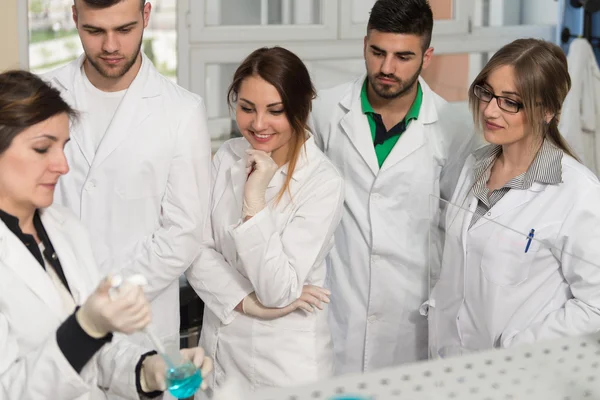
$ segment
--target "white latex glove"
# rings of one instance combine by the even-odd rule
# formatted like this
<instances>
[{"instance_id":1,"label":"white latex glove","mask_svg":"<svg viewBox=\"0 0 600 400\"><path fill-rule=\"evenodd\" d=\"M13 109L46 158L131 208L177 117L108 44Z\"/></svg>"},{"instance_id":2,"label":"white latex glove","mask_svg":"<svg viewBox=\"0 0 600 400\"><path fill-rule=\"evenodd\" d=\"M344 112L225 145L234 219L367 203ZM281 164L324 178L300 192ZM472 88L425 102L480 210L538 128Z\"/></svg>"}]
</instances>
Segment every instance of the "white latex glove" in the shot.
<instances>
[{"instance_id":1,"label":"white latex glove","mask_svg":"<svg viewBox=\"0 0 600 400\"><path fill-rule=\"evenodd\" d=\"M254 291L242 300L242 309L244 314L263 319L276 319L287 315L300 308L308 312L313 312L313 307L323 310L322 302L329 303L329 291L320 287L311 285L305 285L300 297L289 305L282 308L270 308L266 307L260 303Z\"/></svg>"},{"instance_id":2,"label":"white latex glove","mask_svg":"<svg viewBox=\"0 0 600 400\"><path fill-rule=\"evenodd\" d=\"M268 185L275 173L279 168L270 156L270 154L263 151L253 149L249 149L245 151L248 155L246 167L246 172L249 176L245 185L244 192L244 197L242 213L243 218L254 216L262 210L266 205L265 195Z\"/></svg>"},{"instance_id":3,"label":"white latex glove","mask_svg":"<svg viewBox=\"0 0 600 400\"><path fill-rule=\"evenodd\" d=\"M146 392L159 391L163 391L167 390L166 381L167 366L163 359L159 354L155 354L144 359L141 372L141 388ZM182 359L190 361L198 368L200 368L201 375L203 379L200 388L204 391L207 387L206 378L213 368L213 364L210 358L205 356L204 350L200 347L181 349L180 352Z\"/></svg>"},{"instance_id":4,"label":"white latex glove","mask_svg":"<svg viewBox=\"0 0 600 400\"><path fill-rule=\"evenodd\" d=\"M110 296L112 277L104 279L76 313L77 320L84 331L89 335L95 338L100 338L111 332L119 332L129 334L141 330L151 322L151 307L145 296L141 287L133 284L126 284L122 286L118 296Z\"/></svg>"}]
</instances>

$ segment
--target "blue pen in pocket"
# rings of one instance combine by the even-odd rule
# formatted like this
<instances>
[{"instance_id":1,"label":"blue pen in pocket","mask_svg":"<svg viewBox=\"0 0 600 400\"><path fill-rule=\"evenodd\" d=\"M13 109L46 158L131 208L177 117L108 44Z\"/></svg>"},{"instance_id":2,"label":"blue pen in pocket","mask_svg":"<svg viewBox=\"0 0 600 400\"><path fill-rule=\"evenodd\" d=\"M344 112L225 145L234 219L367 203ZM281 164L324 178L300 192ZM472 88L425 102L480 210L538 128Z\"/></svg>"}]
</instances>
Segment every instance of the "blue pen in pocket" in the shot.
<instances>
[{"instance_id":1,"label":"blue pen in pocket","mask_svg":"<svg viewBox=\"0 0 600 400\"><path fill-rule=\"evenodd\" d=\"M525 253L527 253L531 244L532 239L534 238L534 234L535 230L532 228L529 233L528 236L526 245L525 249Z\"/></svg>"}]
</instances>

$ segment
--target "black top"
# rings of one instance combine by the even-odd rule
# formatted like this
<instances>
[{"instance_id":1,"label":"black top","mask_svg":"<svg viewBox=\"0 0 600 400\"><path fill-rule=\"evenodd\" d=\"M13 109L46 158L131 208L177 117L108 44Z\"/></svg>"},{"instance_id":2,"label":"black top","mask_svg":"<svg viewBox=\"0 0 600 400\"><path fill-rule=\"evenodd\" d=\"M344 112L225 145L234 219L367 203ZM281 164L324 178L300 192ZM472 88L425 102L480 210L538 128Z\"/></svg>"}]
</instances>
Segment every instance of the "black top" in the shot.
<instances>
[{"instance_id":1,"label":"black top","mask_svg":"<svg viewBox=\"0 0 600 400\"><path fill-rule=\"evenodd\" d=\"M45 266L44 257L53 268L67 290L71 292L60 262L51 242L44 228L37 210L34 215L33 222L38 238L42 241L44 248L43 256L37 243L33 235L23 233L20 228L18 218L0 210L0 218L16 237L21 240L45 270Z\"/></svg>"},{"instance_id":2,"label":"black top","mask_svg":"<svg viewBox=\"0 0 600 400\"><path fill-rule=\"evenodd\" d=\"M387 130L380 114L373 113L373 117L375 122L376 128L375 138L374 141L374 145L383 144L387 140L392 137L396 135L400 135L406 131L407 125L406 118L401 121L391 128L389 131Z\"/></svg>"}]
</instances>

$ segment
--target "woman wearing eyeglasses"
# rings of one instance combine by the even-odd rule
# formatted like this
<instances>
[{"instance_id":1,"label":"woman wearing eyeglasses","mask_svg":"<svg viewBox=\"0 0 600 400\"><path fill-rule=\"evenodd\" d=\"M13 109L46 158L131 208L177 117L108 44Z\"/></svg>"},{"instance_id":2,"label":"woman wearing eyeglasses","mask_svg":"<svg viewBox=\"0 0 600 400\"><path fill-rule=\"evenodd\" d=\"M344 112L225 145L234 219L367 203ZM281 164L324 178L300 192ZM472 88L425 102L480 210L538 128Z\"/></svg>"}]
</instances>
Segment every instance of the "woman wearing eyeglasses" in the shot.
<instances>
[{"instance_id":1,"label":"woman wearing eyeglasses","mask_svg":"<svg viewBox=\"0 0 600 400\"><path fill-rule=\"evenodd\" d=\"M474 119L489 145L473 153L465 163L452 200L447 206L445 221L446 236L440 277L432 290L429 301L430 356L443 357L496 347L507 347L536 341L595 332L600 328L600 184L597 178L575 158L557 128L562 103L571 85L565 55L557 45L533 39L519 39L507 45L497 52L479 74L470 88L469 100Z\"/></svg>"}]
</instances>

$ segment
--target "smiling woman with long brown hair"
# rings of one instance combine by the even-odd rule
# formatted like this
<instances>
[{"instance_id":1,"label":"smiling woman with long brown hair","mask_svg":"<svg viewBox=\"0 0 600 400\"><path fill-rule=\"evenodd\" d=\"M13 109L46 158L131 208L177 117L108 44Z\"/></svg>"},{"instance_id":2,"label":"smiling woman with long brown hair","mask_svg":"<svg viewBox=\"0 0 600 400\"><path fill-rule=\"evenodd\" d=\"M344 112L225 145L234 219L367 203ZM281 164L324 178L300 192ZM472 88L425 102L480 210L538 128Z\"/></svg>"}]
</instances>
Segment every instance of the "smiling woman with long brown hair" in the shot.
<instances>
[{"instance_id":1,"label":"smiling woman with long brown hair","mask_svg":"<svg viewBox=\"0 0 600 400\"><path fill-rule=\"evenodd\" d=\"M216 359L213 385L220 386L225 379L237 380L250 390L266 386L288 386L321 379L332 374L333 354L325 304L328 300L328 291L324 290L326 269L325 258L333 244L333 234L340 220L343 195L343 181L332 164L317 147L307 125L314 89L307 69L298 57L286 49L276 47L257 49L243 61L235 73L229 92L230 103L235 106L236 121L243 137L227 141L214 156L214 187L212 201L212 234L217 252L203 252L188 274L188 279L206 303L201 342ZM207 272L220 276L224 286L216 287L204 283ZM205 266L219 264L210 270ZM313 312L313 307L325 310Z\"/></svg>"}]
</instances>

